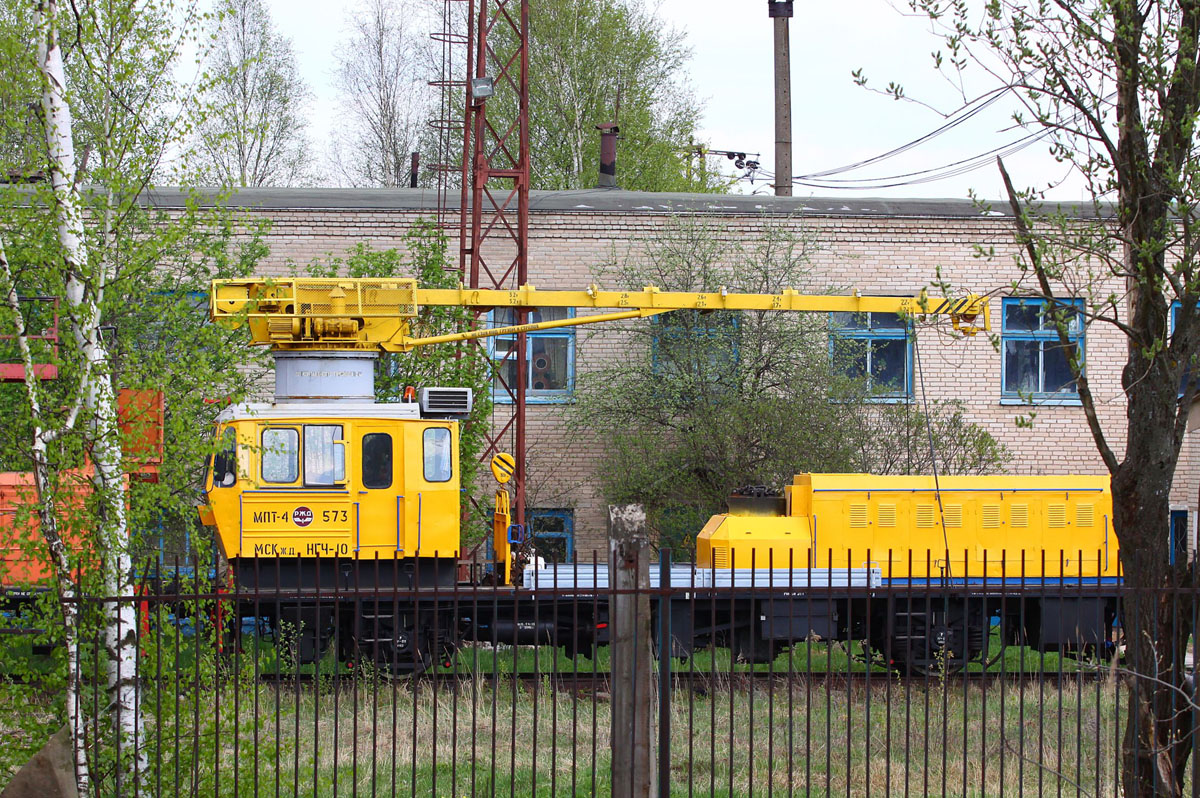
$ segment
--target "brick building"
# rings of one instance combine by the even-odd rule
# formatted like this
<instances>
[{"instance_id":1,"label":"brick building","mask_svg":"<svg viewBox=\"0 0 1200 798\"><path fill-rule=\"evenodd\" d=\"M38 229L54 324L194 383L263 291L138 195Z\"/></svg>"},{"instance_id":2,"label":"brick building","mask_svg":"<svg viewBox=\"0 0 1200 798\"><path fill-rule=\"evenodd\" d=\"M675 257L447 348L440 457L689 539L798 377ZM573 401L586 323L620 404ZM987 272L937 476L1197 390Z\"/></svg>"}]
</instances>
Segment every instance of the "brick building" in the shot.
<instances>
[{"instance_id":1,"label":"brick building","mask_svg":"<svg viewBox=\"0 0 1200 798\"><path fill-rule=\"evenodd\" d=\"M983 210L964 200L881 200L649 194L592 190L534 193L531 199L529 281L539 288L579 288L593 281L598 265L639 246L679 215L701 216L728 238L746 240L770 225L787 225L815 238L812 284L797 289L852 288L864 294L915 294L939 277L962 290L992 294L991 324L998 348L985 336L950 343L934 330L919 328L917 336L924 386L929 398L962 399L970 420L986 427L1011 452L1010 473L1104 473L1078 400L1061 375L1063 365L1045 352L1035 310L1010 298L1018 295L1011 219L1001 210ZM620 340L610 335L557 332L542 338L531 336L530 404L528 413L531 509L537 514L536 526L561 548L589 558L592 549L603 548L605 512L592 469L599 443L566 427L561 418L561 404L569 401L574 375L621 350ZM295 190L242 190L230 203L242 212L271 219L265 273L284 273L315 259L343 253L362 240L379 249L403 246L402 234L414 219L435 213L435 194L418 190L299 189ZM1121 452L1124 406L1119 383L1126 341L1112 326L1095 324L1079 334L1102 422L1114 434L1109 444ZM1172 492L1173 522L1193 549L1200 465L1193 441L1186 441ZM875 346L895 349L885 325L861 332ZM895 398L913 400L913 379L900 377ZM1035 412L1032 425L1019 427L1014 419ZM175 196L165 192L156 203L170 207ZM993 257L979 257L979 248L996 250Z\"/></svg>"}]
</instances>

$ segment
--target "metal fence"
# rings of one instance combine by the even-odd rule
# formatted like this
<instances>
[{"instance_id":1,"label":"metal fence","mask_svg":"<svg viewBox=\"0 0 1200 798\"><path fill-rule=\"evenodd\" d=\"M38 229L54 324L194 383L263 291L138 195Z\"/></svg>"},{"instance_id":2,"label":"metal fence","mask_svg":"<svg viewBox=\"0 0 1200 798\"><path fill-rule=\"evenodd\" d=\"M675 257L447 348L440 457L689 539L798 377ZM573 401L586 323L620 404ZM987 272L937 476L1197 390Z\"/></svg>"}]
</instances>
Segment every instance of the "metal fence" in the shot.
<instances>
[{"instance_id":1,"label":"metal fence","mask_svg":"<svg viewBox=\"0 0 1200 798\"><path fill-rule=\"evenodd\" d=\"M1002 569L982 578L898 578L877 568L704 570L671 563L667 552L652 563L595 563L525 569L525 586L507 589L458 581L486 576L485 569L462 569L448 585L401 574L397 561L337 562L308 582L286 587L287 561L262 561L256 567L282 576L224 588L177 567L167 580L143 582L135 596L84 598L82 618L104 618L118 602L137 604L136 635L140 734L132 761L113 728L106 697L107 653L97 640L80 646L81 705L96 795L213 796L504 796L589 794L687 796L859 795L1119 795L1125 770L1147 760L1123 755L1122 739L1192 743L1197 714L1190 675L1200 594L1190 573L1171 586L1139 593L1117 579L1032 577ZM1165 728L1127 730L1131 693L1158 690L1184 697ZM1133 641L1167 629L1178 642L1160 662L1139 661ZM7 689L32 707L47 706L46 683L7 679ZM1191 790L1198 761L1193 756L1182 779Z\"/></svg>"}]
</instances>

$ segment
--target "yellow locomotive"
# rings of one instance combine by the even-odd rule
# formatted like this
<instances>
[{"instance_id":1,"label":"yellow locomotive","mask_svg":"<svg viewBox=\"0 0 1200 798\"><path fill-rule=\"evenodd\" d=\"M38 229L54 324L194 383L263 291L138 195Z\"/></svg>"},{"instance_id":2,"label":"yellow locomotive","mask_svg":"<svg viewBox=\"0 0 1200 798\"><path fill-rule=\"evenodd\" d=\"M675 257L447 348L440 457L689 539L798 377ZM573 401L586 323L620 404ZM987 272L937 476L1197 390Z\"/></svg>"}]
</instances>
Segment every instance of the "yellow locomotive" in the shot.
<instances>
[{"instance_id":1,"label":"yellow locomotive","mask_svg":"<svg viewBox=\"0 0 1200 798\"><path fill-rule=\"evenodd\" d=\"M277 356L277 401L233 406L220 412L216 432L220 445L206 476L207 503L199 509L203 522L216 528L220 551L229 560L238 592L254 597L242 606L277 629L281 623L295 631L300 661L313 662L336 639L340 657L350 659L366 645L380 664L400 670L424 671L437 653L447 654L457 645L458 633L435 594L454 585L460 553L460 478L457 419L470 412L471 391L459 388L425 388L411 401L384 404L371 401L371 360L304 352ZM383 590L407 591L402 601L382 598Z\"/></svg>"},{"instance_id":2,"label":"yellow locomotive","mask_svg":"<svg viewBox=\"0 0 1200 798\"><path fill-rule=\"evenodd\" d=\"M258 558L432 559L454 561L460 556L458 423L453 419L470 411L470 392L461 388L423 391L418 401L389 404L325 403L240 405L221 412L217 433L224 444L207 476L208 504L202 510L204 521L217 529L222 554L233 563Z\"/></svg>"},{"instance_id":3,"label":"yellow locomotive","mask_svg":"<svg viewBox=\"0 0 1200 798\"><path fill-rule=\"evenodd\" d=\"M1117 539L1111 528L1112 504L1109 476L887 476L864 474L801 474L778 496L732 496L729 513L712 517L697 539L697 562L701 567L820 568L877 566L885 579L1061 578L1090 580L1093 584L1118 577Z\"/></svg>"}]
</instances>

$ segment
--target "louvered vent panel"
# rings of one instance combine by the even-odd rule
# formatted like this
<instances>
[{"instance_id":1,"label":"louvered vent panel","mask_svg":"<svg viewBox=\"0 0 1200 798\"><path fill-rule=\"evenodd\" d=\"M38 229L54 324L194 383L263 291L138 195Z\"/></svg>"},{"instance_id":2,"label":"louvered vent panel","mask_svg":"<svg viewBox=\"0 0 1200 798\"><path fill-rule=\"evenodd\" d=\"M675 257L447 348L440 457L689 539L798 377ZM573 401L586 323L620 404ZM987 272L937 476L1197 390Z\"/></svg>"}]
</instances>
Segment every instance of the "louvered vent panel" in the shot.
<instances>
[{"instance_id":1,"label":"louvered vent panel","mask_svg":"<svg viewBox=\"0 0 1200 798\"><path fill-rule=\"evenodd\" d=\"M868 507L864 504L854 504L850 506L850 526L853 528L861 528L868 526Z\"/></svg>"},{"instance_id":2,"label":"louvered vent panel","mask_svg":"<svg viewBox=\"0 0 1200 798\"><path fill-rule=\"evenodd\" d=\"M473 405L473 391L469 388L443 387L420 388L418 398L419 410L425 415L435 416L452 415L469 415Z\"/></svg>"},{"instance_id":3,"label":"louvered vent panel","mask_svg":"<svg viewBox=\"0 0 1200 798\"><path fill-rule=\"evenodd\" d=\"M1010 510L1010 526L1018 528L1024 528L1028 527L1028 505L1024 504L1012 504Z\"/></svg>"},{"instance_id":4,"label":"louvered vent panel","mask_svg":"<svg viewBox=\"0 0 1200 798\"><path fill-rule=\"evenodd\" d=\"M1001 509L1000 505L994 504L985 504L982 508L982 526L989 529L999 528L1001 524Z\"/></svg>"},{"instance_id":5,"label":"louvered vent panel","mask_svg":"<svg viewBox=\"0 0 1200 798\"><path fill-rule=\"evenodd\" d=\"M1091 527L1094 523L1094 504L1077 504L1076 511L1076 525L1080 527Z\"/></svg>"},{"instance_id":6,"label":"louvered vent panel","mask_svg":"<svg viewBox=\"0 0 1200 798\"><path fill-rule=\"evenodd\" d=\"M897 509L895 504L880 504L878 507L878 524L882 527L896 527Z\"/></svg>"},{"instance_id":7,"label":"louvered vent panel","mask_svg":"<svg viewBox=\"0 0 1200 798\"><path fill-rule=\"evenodd\" d=\"M718 569L724 569L729 567L729 555L727 547L716 547L712 549L714 567Z\"/></svg>"},{"instance_id":8,"label":"louvered vent panel","mask_svg":"<svg viewBox=\"0 0 1200 798\"><path fill-rule=\"evenodd\" d=\"M963 508L961 504L945 504L943 510L946 528L961 528L963 521Z\"/></svg>"},{"instance_id":9,"label":"louvered vent panel","mask_svg":"<svg viewBox=\"0 0 1200 798\"><path fill-rule=\"evenodd\" d=\"M1055 503L1047 505L1047 526L1053 528L1064 528L1066 525L1066 505Z\"/></svg>"},{"instance_id":10,"label":"louvered vent panel","mask_svg":"<svg viewBox=\"0 0 1200 798\"><path fill-rule=\"evenodd\" d=\"M922 504L917 506L916 511L916 526L919 528L931 528L935 526L936 508L932 505Z\"/></svg>"}]
</instances>

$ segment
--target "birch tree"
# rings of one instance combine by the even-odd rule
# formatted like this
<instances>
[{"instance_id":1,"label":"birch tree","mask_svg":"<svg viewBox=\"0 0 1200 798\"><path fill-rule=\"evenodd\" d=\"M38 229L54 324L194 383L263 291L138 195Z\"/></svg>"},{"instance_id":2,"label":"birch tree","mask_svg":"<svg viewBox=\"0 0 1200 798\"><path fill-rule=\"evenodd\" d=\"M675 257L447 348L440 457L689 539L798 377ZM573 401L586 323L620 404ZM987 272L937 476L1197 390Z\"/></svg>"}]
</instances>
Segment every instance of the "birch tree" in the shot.
<instances>
[{"instance_id":1,"label":"birch tree","mask_svg":"<svg viewBox=\"0 0 1200 798\"><path fill-rule=\"evenodd\" d=\"M234 366L245 352L205 322L192 296L210 277L248 273L261 251L251 228L236 242L231 218L218 211L203 211L193 202L167 213L143 202L156 176L168 172L168 156L182 148L191 120L185 116L192 87L175 81L178 57L203 23L193 6L142 0L73 4L67 9L47 0L26 11L13 1L0 23L0 50L14 55L0 75L0 96L17 100L0 108L19 145L4 154L3 170L45 177L32 183L0 185L0 334L11 337L26 374L50 356L60 375L54 382L26 379L20 407L5 407L6 425L22 430L29 444L5 457L23 459L32 475L31 505L43 545L37 548L52 572L55 604L62 622L45 634L48 643L64 642L65 715L73 732L76 778L81 792L108 791L107 778L129 787L143 781L146 767L138 694L135 603L128 601L80 604L81 596L131 596L136 529L132 519L169 523L191 507L213 410L198 410L203 396L242 396L259 371L237 376ZM137 465L121 450L117 382L126 388L156 387L167 392L176 455L161 467L172 478L154 486L131 485L128 472ZM61 340L56 353L40 349L38 321L30 315L29 295L52 296L61 304ZM84 718L92 704L78 699L99 680L103 718ZM97 751L120 750L120 760L97 769ZM84 606L103 607L99 626L90 626L94 612L83 613ZM33 116L5 112L32 103L39 109ZM25 27L2 24L12 20L27 22Z\"/></svg>"},{"instance_id":2,"label":"birch tree","mask_svg":"<svg viewBox=\"0 0 1200 798\"><path fill-rule=\"evenodd\" d=\"M428 24L422 22L421 6L402 0L368 0L352 14L350 33L336 51L335 84L340 92L344 123L334 134L332 158L335 169L350 185L392 187L409 185L411 153L417 150L431 115L432 93L428 85Z\"/></svg>"},{"instance_id":3,"label":"birch tree","mask_svg":"<svg viewBox=\"0 0 1200 798\"><path fill-rule=\"evenodd\" d=\"M111 553L111 560L103 564L104 587L110 596L130 595L132 564L129 555L124 472L110 359L101 331L100 307L112 276L111 252L90 256L85 238L83 208L77 176L72 115L67 99L67 80L58 28L58 11L55 0L49 0L39 7L37 22L38 60L43 83L42 98L52 210L57 223L58 254L66 277L65 293L69 332L82 358L79 388L61 430L70 430L83 410L89 419L94 471L93 485L99 508L98 538L103 549ZM117 603L106 626L104 640L109 667L108 696L116 730L127 751L134 752L133 772L138 775L145 767L136 690L136 619L132 603ZM62 541L53 526L54 511L44 451L49 438L62 433L42 426L43 415L37 401L28 346L23 344L22 355L26 361L28 394L34 421L35 480L38 490L41 521L52 523L48 539L60 585L71 578L62 549ZM77 781L86 789L88 779L78 741L75 746ZM101 222L103 235L111 234L114 209L110 199ZM6 270L10 298L15 294L15 282ZM19 316L14 299L9 302Z\"/></svg>"},{"instance_id":4,"label":"birch tree","mask_svg":"<svg viewBox=\"0 0 1200 798\"><path fill-rule=\"evenodd\" d=\"M208 62L211 78L203 97L206 114L199 126L200 180L208 184L240 186L292 186L304 184L312 177L311 145L306 133L305 104L311 93L300 75L291 42L277 31L262 0L225 0L215 31L215 38Z\"/></svg>"},{"instance_id":5,"label":"birch tree","mask_svg":"<svg viewBox=\"0 0 1200 798\"><path fill-rule=\"evenodd\" d=\"M69 653L78 651L79 618L78 593L59 519L55 490L51 483L51 464L47 449L57 438L75 428L82 402L76 401L61 424L51 427L35 422L30 442L36 498L36 509L39 525L54 572L54 584L62 614L64 645ZM67 660L66 693L64 697L67 724L72 731L72 749L76 783L81 794L87 794L90 784L79 690L81 681L78 657L68 655ZM5 299L18 329L25 329L26 323L20 305L12 270L0 239L0 272L3 276ZM22 363L27 375L34 372L34 358L27 336L17 336ZM26 382L29 409L35 419L43 418L41 403L34 380Z\"/></svg>"}]
</instances>

